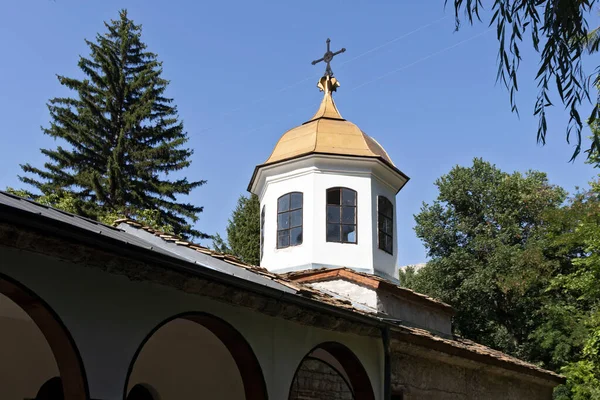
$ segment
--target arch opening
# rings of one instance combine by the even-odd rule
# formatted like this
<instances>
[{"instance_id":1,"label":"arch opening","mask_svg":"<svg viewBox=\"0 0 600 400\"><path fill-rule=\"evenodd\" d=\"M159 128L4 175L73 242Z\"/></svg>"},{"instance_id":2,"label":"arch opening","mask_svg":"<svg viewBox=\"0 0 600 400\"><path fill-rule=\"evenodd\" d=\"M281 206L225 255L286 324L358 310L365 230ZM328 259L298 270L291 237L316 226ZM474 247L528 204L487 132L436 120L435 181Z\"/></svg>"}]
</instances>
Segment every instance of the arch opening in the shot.
<instances>
[{"instance_id":1,"label":"arch opening","mask_svg":"<svg viewBox=\"0 0 600 400\"><path fill-rule=\"evenodd\" d=\"M241 334L229 324L217 317L202 313L186 313L172 317L158 325L141 344L131 363L124 393L124 398L130 400L135 388L142 383L146 388L151 387L152 400L170 400L199 397L214 398L225 398L233 400L267 400L267 392L261 368L250 346Z\"/></svg>"},{"instance_id":2,"label":"arch opening","mask_svg":"<svg viewBox=\"0 0 600 400\"><path fill-rule=\"evenodd\" d=\"M352 351L342 344L334 342L328 342L319 345L310 351L299 364L290 387L289 400L374 400L374 395L370 380L360 361Z\"/></svg>"},{"instance_id":3,"label":"arch opening","mask_svg":"<svg viewBox=\"0 0 600 400\"><path fill-rule=\"evenodd\" d=\"M0 274L0 349L0 382L3 398L27 399L86 400L89 396L82 361L71 336L55 312L38 296L19 283L8 277Z\"/></svg>"}]
</instances>

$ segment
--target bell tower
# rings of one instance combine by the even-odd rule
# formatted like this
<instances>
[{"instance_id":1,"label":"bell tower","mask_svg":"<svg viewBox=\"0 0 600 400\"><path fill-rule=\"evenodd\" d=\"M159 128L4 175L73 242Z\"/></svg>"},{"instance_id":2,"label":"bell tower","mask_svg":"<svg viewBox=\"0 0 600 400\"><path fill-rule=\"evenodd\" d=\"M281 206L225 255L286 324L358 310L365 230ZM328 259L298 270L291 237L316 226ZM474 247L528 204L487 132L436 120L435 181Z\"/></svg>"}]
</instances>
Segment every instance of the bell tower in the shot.
<instances>
[{"instance_id":1,"label":"bell tower","mask_svg":"<svg viewBox=\"0 0 600 400\"><path fill-rule=\"evenodd\" d=\"M327 67L317 86L323 93L323 99L317 112L307 121L283 134L268 159L256 167L247 190L259 196L261 208L261 266L278 273L311 269L346 267L359 271L390 277L397 277L396 196L409 178L398 169L380 144L355 125L342 117L333 99L333 92L340 86L329 65L335 55L345 52L345 48L333 53L329 48L330 42L328 38L326 55L312 64L324 61Z\"/></svg>"}]
</instances>

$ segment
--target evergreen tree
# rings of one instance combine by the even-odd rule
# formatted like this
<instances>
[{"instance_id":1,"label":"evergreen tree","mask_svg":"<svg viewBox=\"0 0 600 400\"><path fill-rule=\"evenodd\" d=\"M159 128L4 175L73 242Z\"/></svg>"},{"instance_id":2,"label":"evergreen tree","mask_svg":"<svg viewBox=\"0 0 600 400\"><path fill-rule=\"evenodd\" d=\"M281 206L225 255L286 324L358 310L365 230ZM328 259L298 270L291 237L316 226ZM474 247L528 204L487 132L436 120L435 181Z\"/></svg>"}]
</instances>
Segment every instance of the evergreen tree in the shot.
<instances>
[{"instance_id":1,"label":"evergreen tree","mask_svg":"<svg viewBox=\"0 0 600 400\"><path fill-rule=\"evenodd\" d=\"M233 212L226 229L227 233L227 241L223 240L218 233L213 240L213 247L220 252L233 254L245 262L254 265L258 265L260 261L260 203L258 197L253 194L250 197L240 196L236 208Z\"/></svg>"},{"instance_id":2,"label":"evergreen tree","mask_svg":"<svg viewBox=\"0 0 600 400\"><path fill-rule=\"evenodd\" d=\"M122 10L119 19L105 24L107 32L96 36L95 42L85 41L91 50L89 58L80 57L78 65L87 78L81 80L58 75L59 82L76 93L74 97L51 98L48 105L51 116L50 126L42 130L45 134L63 140L68 146L41 150L49 159L41 169L24 163L22 170L29 175L19 177L22 181L33 186L46 196L58 192L72 195L76 211L85 216L98 219L100 215L112 213L135 218L139 213L150 210L158 213L158 224L172 226L176 234L206 238L206 235L192 228L191 224L196 221L203 208L177 201L177 196L190 194L191 190L206 183L202 181L189 182L186 178L168 179L168 174L189 167L192 150L182 147L189 140L170 97L163 96L169 81L162 78L162 64L141 40L142 28L127 17L127 10Z\"/></svg>"}]
</instances>

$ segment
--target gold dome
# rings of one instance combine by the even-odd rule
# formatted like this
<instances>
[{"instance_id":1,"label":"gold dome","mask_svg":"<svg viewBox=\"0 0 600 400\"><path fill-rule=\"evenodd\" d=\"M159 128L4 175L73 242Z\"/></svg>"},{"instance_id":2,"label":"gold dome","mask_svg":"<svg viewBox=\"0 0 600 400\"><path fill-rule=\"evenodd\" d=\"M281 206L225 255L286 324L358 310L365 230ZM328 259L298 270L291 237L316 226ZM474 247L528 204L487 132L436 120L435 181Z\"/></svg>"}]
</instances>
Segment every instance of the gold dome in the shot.
<instances>
[{"instance_id":1,"label":"gold dome","mask_svg":"<svg viewBox=\"0 0 600 400\"><path fill-rule=\"evenodd\" d=\"M354 124L342 118L332 98L332 93L339 85L338 81L333 77L326 75L319 82L319 87L324 93L324 97L318 110L310 120L301 125L286 132L279 140L270 156L263 165L270 164L314 153L376 158L380 159L390 166L395 167L389 156L377 141L363 132Z\"/></svg>"}]
</instances>

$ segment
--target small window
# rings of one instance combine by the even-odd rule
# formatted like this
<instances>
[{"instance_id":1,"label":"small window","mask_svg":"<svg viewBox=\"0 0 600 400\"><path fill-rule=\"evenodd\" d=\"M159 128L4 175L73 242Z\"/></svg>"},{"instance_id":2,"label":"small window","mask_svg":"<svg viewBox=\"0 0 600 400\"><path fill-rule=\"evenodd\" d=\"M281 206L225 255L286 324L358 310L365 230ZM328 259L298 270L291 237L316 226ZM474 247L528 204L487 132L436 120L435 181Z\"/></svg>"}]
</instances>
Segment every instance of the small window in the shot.
<instances>
[{"instance_id":1,"label":"small window","mask_svg":"<svg viewBox=\"0 0 600 400\"><path fill-rule=\"evenodd\" d=\"M346 188L331 188L327 190L326 229L326 242L353 243L357 243L357 196L356 191Z\"/></svg>"},{"instance_id":2,"label":"small window","mask_svg":"<svg viewBox=\"0 0 600 400\"><path fill-rule=\"evenodd\" d=\"M384 196L378 196L378 248L390 254L393 254L393 203Z\"/></svg>"},{"instance_id":3,"label":"small window","mask_svg":"<svg viewBox=\"0 0 600 400\"><path fill-rule=\"evenodd\" d=\"M263 205L260 218L260 259L261 261L263 256L264 250L264 235L265 215L265 206Z\"/></svg>"},{"instance_id":4,"label":"small window","mask_svg":"<svg viewBox=\"0 0 600 400\"><path fill-rule=\"evenodd\" d=\"M285 248L302 244L303 236L302 228L303 222L303 194L299 192L293 192L283 195L278 199L277 214L277 248Z\"/></svg>"}]
</instances>

